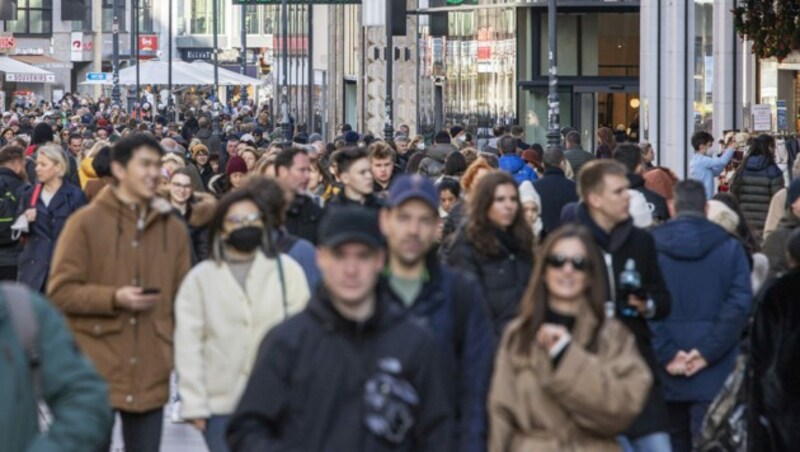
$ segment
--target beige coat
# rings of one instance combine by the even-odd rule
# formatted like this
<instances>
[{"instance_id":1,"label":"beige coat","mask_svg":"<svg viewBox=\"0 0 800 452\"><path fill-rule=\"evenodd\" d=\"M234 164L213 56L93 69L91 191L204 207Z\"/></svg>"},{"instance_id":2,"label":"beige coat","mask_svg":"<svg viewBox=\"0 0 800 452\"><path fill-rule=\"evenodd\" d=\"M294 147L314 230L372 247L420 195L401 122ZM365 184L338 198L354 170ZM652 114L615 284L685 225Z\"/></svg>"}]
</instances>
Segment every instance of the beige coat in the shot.
<instances>
[{"instance_id":1,"label":"beige coat","mask_svg":"<svg viewBox=\"0 0 800 452\"><path fill-rule=\"evenodd\" d=\"M577 316L572 339L555 370L547 351L534 343L529 356L517 356L515 344L509 338L520 326L519 318L512 322L506 330L496 360L489 399L490 452L569 451L616 451L620 449L615 437L633 422L643 407L652 383L651 373L638 352L632 335L618 320L605 321L597 335L597 353L588 352L586 347L597 322L585 305Z\"/></svg>"},{"instance_id":2,"label":"beige coat","mask_svg":"<svg viewBox=\"0 0 800 452\"><path fill-rule=\"evenodd\" d=\"M275 259L270 259L258 251L245 281L246 291L236 280L227 263L207 259L192 269L181 285L176 302L175 359L179 393L182 399L181 414L184 419L207 418L211 415L225 415L233 412L245 387L262 340L267 332L286 317L296 314L304 308L311 296L303 269L291 257L280 255L286 294L285 306L282 299L281 282Z\"/></svg>"}]
</instances>

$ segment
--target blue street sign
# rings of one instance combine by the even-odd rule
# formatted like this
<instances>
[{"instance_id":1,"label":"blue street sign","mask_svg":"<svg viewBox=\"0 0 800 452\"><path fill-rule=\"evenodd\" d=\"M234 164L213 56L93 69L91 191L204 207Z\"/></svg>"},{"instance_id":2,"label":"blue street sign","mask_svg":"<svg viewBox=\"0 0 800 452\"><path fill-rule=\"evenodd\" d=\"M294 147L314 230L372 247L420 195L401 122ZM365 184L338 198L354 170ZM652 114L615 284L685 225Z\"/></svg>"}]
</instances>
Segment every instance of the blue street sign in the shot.
<instances>
[{"instance_id":1,"label":"blue street sign","mask_svg":"<svg viewBox=\"0 0 800 452\"><path fill-rule=\"evenodd\" d=\"M110 79L112 74L110 73L93 73L89 72L91 73L87 73L86 77L87 81L106 81Z\"/></svg>"},{"instance_id":2,"label":"blue street sign","mask_svg":"<svg viewBox=\"0 0 800 452\"><path fill-rule=\"evenodd\" d=\"M776 100L777 114L777 124L778 130L783 131L788 129L788 116L786 100Z\"/></svg>"}]
</instances>

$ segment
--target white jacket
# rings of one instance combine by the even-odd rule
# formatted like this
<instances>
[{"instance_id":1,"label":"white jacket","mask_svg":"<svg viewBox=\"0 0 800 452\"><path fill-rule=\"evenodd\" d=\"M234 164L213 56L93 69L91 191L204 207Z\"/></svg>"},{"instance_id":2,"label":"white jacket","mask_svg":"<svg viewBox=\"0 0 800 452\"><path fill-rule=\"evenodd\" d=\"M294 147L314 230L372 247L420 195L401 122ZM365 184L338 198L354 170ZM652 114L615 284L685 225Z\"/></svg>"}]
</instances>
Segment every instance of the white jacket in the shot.
<instances>
[{"instance_id":1,"label":"white jacket","mask_svg":"<svg viewBox=\"0 0 800 452\"><path fill-rule=\"evenodd\" d=\"M185 419L207 418L211 415L225 415L233 412L246 385L260 344L266 333L285 318L301 311L310 299L310 292L303 270L297 262L285 255L280 255L286 289L286 313L284 308L277 262L258 252L247 277L246 292L236 280L227 263L207 260L194 267L184 279L177 295L175 307L175 365L178 376L178 389L181 399L181 416Z\"/></svg>"}]
</instances>

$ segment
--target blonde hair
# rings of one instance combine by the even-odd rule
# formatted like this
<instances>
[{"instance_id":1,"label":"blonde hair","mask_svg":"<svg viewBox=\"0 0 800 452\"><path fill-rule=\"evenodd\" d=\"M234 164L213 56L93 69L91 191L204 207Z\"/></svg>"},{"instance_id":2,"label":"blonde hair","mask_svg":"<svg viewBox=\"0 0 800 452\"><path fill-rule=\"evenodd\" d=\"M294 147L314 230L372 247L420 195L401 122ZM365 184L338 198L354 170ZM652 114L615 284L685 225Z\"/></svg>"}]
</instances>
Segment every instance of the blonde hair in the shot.
<instances>
[{"instance_id":1,"label":"blonde hair","mask_svg":"<svg viewBox=\"0 0 800 452\"><path fill-rule=\"evenodd\" d=\"M67 162L62 149L60 146L51 143L41 146L37 149L37 153L45 157L60 169L59 176L63 178L67 170Z\"/></svg>"},{"instance_id":2,"label":"blonde hair","mask_svg":"<svg viewBox=\"0 0 800 452\"><path fill-rule=\"evenodd\" d=\"M83 158L87 158L95 156L103 147L111 146L110 141L101 140L94 143L88 151L84 152Z\"/></svg>"}]
</instances>

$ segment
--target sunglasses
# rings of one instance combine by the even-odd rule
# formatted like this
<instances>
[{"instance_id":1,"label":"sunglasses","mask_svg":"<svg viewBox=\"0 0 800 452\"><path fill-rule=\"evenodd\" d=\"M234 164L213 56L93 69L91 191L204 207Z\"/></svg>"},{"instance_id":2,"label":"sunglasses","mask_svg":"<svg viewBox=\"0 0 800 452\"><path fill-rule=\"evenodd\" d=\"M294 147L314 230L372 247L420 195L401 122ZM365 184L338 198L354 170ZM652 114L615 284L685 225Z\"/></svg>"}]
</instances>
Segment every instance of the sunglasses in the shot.
<instances>
[{"instance_id":1,"label":"sunglasses","mask_svg":"<svg viewBox=\"0 0 800 452\"><path fill-rule=\"evenodd\" d=\"M569 257L558 254L554 254L546 257L545 261L548 266L559 269L564 267L567 263L571 264L574 270L579 271L586 271L590 266L589 261L583 256L577 256Z\"/></svg>"}]
</instances>

